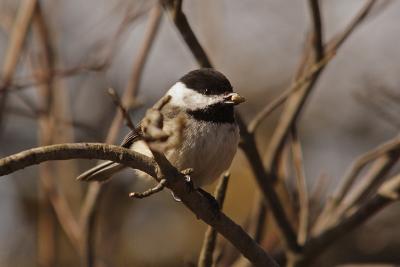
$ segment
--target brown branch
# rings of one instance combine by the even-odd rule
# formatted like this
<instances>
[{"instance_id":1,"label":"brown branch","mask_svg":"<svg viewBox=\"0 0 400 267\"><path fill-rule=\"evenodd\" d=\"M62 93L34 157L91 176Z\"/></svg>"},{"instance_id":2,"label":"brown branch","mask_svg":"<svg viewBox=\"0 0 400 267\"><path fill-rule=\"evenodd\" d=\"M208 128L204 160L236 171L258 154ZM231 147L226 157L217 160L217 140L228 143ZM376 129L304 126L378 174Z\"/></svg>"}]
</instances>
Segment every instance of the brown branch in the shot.
<instances>
[{"instance_id":1,"label":"brown branch","mask_svg":"<svg viewBox=\"0 0 400 267\"><path fill-rule=\"evenodd\" d=\"M212 64L203 48L191 28L185 15L182 10L182 0L167 0L165 6L169 12L172 20L186 43L200 66L204 68L212 68Z\"/></svg>"},{"instance_id":2,"label":"brown branch","mask_svg":"<svg viewBox=\"0 0 400 267\"><path fill-rule=\"evenodd\" d=\"M184 175L177 171L162 154L156 152L155 155L156 162L151 158L131 150L117 146L103 144L89 143L76 143L74 144L61 144L35 148L18 153L7 157L0 160L0 175L6 175L29 166L52 160L64 160L78 158L97 159L108 160L120 163L135 169L140 170L154 177L159 181L163 179L167 179L167 187L173 191L176 196L180 198L185 205L199 218L211 226L228 240L246 257L256 266L264 267L267 266L278 266L270 256L238 225L223 213L212 208L212 204L203 194L196 190L189 189Z\"/></svg>"},{"instance_id":3,"label":"brown branch","mask_svg":"<svg viewBox=\"0 0 400 267\"><path fill-rule=\"evenodd\" d=\"M314 51L316 60L314 61L317 61L323 58L324 54L323 32L323 30L321 18L321 11L319 5L319 0L309 0L309 3L311 11L313 23L312 22L313 28L313 33L312 42L314 47Z\"/></svg>"},{"instance_id":4,"label":"brown branch","mask_svg":"<svg viewBox=\"0 0 400 267\"><path fill-rule=\"evenodd\" d=\"M52 160L84 159L91 159L108 160L123 164L129 167L143 171L152 176L156 176L157 171L155 161L141 154L119 146L102 144L103 143L68 143L66 144L58 144L35 148L23 151L19 153L0 159L0 177L33 165Z\"/></svg>"},{"instance_id":5,"label":"brown branch","mask_svg":"<svg viewBox=\"0 0 400 267\"><path fill-rule=\"evenodd\" d=\"M383 157L387 154L400 149L400 136L396 136L396 137L389 141L360 156L353 162L344 176L341 180L342 181L328 202L325 206L318 219L314 227L314 232L320 232L323 228L337 211L338 205L342 203L343 200L348 193L360 173L367 164L374 160L378 158ZM343 211L347 209L346 206Z\"/></svg>"},{"instance_id":6,"label":"brown branch","mask_svg":"<svg viewBox=\"0 0 400 267\"><path fill-rule=\"evenodd\" d=\"M364 154L358 157L352 164L343 179L343 184L338 188L337 193L333 196L334 202L340 203L355 181L355 180L361 171L367 164L376 159L384 155L393 151L400 150L400 136L397 136L391 140Z\"/></svg>"},{"instance_id":7,"label":"brown branch","mask_svg":"<svg viewBox=\"0 0 400 267\"><path fill-rule=\"evenodd\" d=\"M337 50L347 39L356 28L367 18L371 11L373 7L378 1L376 0L369 0L360 10L351 21L345 29L341 33L337 35L331 40L327 46L327 50Z\"/></svg>"},{"instance_id":8,"label":"brown branch","mask_svg":"<svg viewBox=\"0 0 400 267\"><path fill-rule=\"evenodd\" d=\"M20 56L28 31L37 4L37 0L26 0L21 2L13 27L9 42L7 48L4 61L1 72L1 79L0 89L1 93L0 98L0 125L1 125L7 99L8 88L12 81L13 76L17 66L18 60Z\"/></svg>"},{"instance_id":9,"label":"brown branch","mask_svg":"<svg viewBox=\"0 0 400 267\"><path fill-rule=\"evenodd\" d=\"M161 179L156 186L147 190L143 192L131 192L129 195L129 197L142 199L150 196L161 191L166 187L166 184L167 180L165 179Z\"/></svg>"},{"instance_id":10,"label":"brown branch","mask_svg":"<svg viewBox=\"0 0 400 267\"><path fill-rule=\"evenodd\" d=\"M300 210L299 212L298 243L303 246L307 239L309 222L309 200L306 180L303 159L302 150L300 142L298 138L297 131L294 126L291 132L292 146L292 150L293 162L296 175L296 181L298 190Z\"/></svg>"},{"instance_id":11,"label":"brown branch","mask_svg":"<svg viewBox=\"0 0 400 267\"><path fill-rule=\"evenodd\" d=\"M112 88L109 88L108 90L108 94L110 95L112 99L114 104L118 107L126 123L126 126L132 130L135 130L135 127L131 119L127 110L122 103L119 97L117 92Z\"/></svg>"},{"instance_id":12,"label":"brown branch","mask_svg":"<svg viewBox=\"0 0 400 267\"><path fill-rule=\"evenodd\" d=\"M261 111L257 113L248 125L248 132L254 133L261 124L262 121L267 117L278 107L284 103L291 94L295 92L308 82L309 82L311 78L327 64L335 55L335 51L330 51L330 53L327 53L324 58L317 63L313 65L310 69L306 71L306 74L301 77L292 84L291 84L289 88L285 89L281 94L270 103L264 107Z\"/></svg>"},{"instance_id":13,"label":"brown branch","mask_svg":"<svg viewBox=\"0 0 400 267\"><path fill-rule=\"evenodd\" d=\"M293 266L307 266L319 255L337 240L364 223L378 212L390 204L399 199L400 187L400 175L397 175L380 186L377 194L376 194L366 202L359 207L354 213L346 217L336 225L328 229L318 236L313 238L306 243L304 254Z\"/></svg>"},{"instance_id":14,"label":"brown branch","mask_svg":"<svg viewBox=\"0 0 400 267\"><path fill-rule=\"evenodd\" d=\"M216 230L209 226L206 231L202 247L198 261L198 267L209 267L213 266L213 255L215 247L216 242L217 234ZM220 181L217 186L214 194L220 209L222 210L226 192L229 180L230 174L226 173L221 177Z\"/></svg>"},{"instance_id":15,"label":"brown branch","mask_svg":"<svg viewBox=\"0 0 400 267\"><path fill-rule=\"evenodd\" d=\"M273 214L282 235L284 246L293 252L299 252L301 249L297 243L297 237L287 216L286 215L278 196L274 189L274 179L273 173L268 172L265 168L261 159L254 139L254 135L248 132L246 127L240 117L237 117L241 132L241 136L243 141L240 145L248 161L255 176L257 182L264 195Z\"/></svg>"},{"instance_id":16,"label":"brown branch","mask_svg":"<svg viewBox=\"0 0 400 267\"><path fill-rule=\"evenodd\" d=\"M388 152L387 154L377 159L371 167L363 179L361 184L356 188L349 193L349 199L345 199L337 209L337 210L332 217L332 221L338 220L343 214L362 202L364 200L379 186L383 183L387 173L391 170L398 160L400 156L400 148L396 151Z\"/></svg>"},{"instance_id":17,"label":"brown branch","mask_svg":"<svg viewBox=\"0 0 400 267\"><path fill-rule=\"evenodd\" d=\"M325 68L326 65L322 67L311 76L308 82L290 96L287 101L279 121L268 148L266 156L266 167L272 172L276 172L275 167L276 169L278 159L291 128L294 123L298 118L304 105L316 83L321 73ZM309 3L310 3L313 26L313 32L311 40L315 56L311 53L306 53L308 46L305 49L304 54L309 56L304 59L304 64L300 65L299 69L307 69L307 65L311 66L322 60L324 53L322 41L322 24L319 7L318 0L310 0ZM297 73L300 77L304 71L302 71Z\"/></svg>"}]
</instances>

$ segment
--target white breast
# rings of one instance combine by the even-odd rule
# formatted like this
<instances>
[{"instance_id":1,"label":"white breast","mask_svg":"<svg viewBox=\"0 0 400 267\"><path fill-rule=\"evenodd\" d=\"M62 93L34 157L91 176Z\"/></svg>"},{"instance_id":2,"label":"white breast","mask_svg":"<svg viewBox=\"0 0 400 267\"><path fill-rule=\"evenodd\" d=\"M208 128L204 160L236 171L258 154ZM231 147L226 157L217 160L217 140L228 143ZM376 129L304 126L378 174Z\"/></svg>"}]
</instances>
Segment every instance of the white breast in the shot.
<instances>
[{"instance_id":1,"label":"white breast","mask_svg":"<svg viewBox=\"0 0 400 267\"><path fill-rule=\"evenodd\" d=\"M189 120L185 130L182 143L177 150L172 150L167 152L167 157L178 169L182 170L188 168L193 168L194 172L191 176L192 180L196 186L200 186L211 183L221 175L225 171L229 168L237 149L239 138L239 130L236 124L225 123L219 124L193 120Z\"/></svg>"}]
</instances>

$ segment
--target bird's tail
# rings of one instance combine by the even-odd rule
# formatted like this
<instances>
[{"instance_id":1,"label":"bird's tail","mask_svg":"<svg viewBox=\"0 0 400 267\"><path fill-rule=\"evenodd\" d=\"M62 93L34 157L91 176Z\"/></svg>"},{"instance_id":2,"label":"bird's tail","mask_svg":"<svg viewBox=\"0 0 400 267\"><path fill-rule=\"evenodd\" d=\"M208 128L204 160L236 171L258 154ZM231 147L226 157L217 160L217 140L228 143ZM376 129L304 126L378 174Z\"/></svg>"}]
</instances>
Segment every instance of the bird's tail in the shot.
<instances>
[{"instance_id":1,"label":"bird's tail","mask_svg":"<svg viewBox=\"0 0 400 267\"><path fill-rule=\"evenodd\" d=\"M83 173L76 178L77 180L86 181L105 181L109 179L112 175L120 171L126 167L127 166L125 166L121 164L109 161L107 161L92 168Z\"/></svg>"}]
</instances>

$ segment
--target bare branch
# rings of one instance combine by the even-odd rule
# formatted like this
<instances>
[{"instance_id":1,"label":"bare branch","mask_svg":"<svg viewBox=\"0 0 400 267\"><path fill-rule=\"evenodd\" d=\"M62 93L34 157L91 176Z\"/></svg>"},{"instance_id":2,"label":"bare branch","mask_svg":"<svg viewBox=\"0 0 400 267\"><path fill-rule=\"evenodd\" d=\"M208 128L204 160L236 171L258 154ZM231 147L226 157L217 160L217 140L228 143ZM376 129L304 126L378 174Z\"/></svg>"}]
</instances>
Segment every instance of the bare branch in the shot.
<instances>
[{"instance_id":1,"label":"bare branch","mask_svg":"<svg viewBox=\"0 0 400 267\"><path fill-rule=\"evenodd\" d=\"M330 49L336 50L342 45L356 28L367 18L371 11L373 7L378 1L376 0L369 0L361 9L343 31L332 39L327 46L327 50L332 50Z\"/></svg>"},{"instance_id":2,"label":"bare branch","mask_svg":"<svg viewBox=\"0 0 400 267\"><path fill-rule=\"evenodd\" d=\"M342 220L336 225L328 229L318 236L313 238L306 243L304 254L294 266L309 266L310 263L328 247L333 244L337 240L364 223L378 212L393 202L398 200L400 189L400 175L397 175L380 186L378 193L363 204L353 213Z\"/></svg>"},{"instance_id":3,"label":"bare branch","mask_svg":"<svg viewBox=\"0 0 400 267\"><path fill-rule=\"evenodd\" d=\"M108 91L108 93L111 97L114 103L119 109L122 114L122 115L125 120L127 127L131 129L131 130L135 130L135 127L130 117L128 112L124 106L123 105L117 93L113 88L109 88Z\"/></svg>"},{"instance_id":4,"label":"bare branch","mask_svg":"<svg viewBox=\"0 0 400 267\"><path fill-rule=\"evenodd\" d=\"M294 125L291 132L292 142L292 152L295 171L296 175L296 179L298 191L300 208L299 217L298 244L302 245L306 242L308 233L309 217L309 202L307 186L305 174L301 144L298 138L297 131Z\"/></svg>"},{"instance_id":5,"label":"bare branch","mask_svg":"<svg viewBox=\"0 0 400 267\"><path fill-rule=\"evenodd\" d=\"M297 239L296 235L288 218L286 215L278 196L274 189L274 180L276 180L273 173L267 171L264 167L254 140L254 135L248 132L246 127L240 117L237 117L241 133L242 140L241 147L245 154L255 176L256 180L266 199L277 223L277 225L281 232L283 240L284 246L288 249L294 252L299 252L300 248L296 241Z\"/></svg>"},{"instance_id":6,"label":"bare branch","mask_svg":"<svg viewBox=\"0 0 400 267\"><path fill-rule=\"evenodd\" d=\"M267 117L278 107L284 103L291 94L295 92L308 82L309 82L311 78L327 64L335 55L334 51L330 51L330 53L327 53L323 59L314 65L307 71L305 75L301 77L294 83L290 85L290 87L284 90L281 95L280 95L267 105L258 113L254 117L248 126L248 132L254 133L261 124L262 121Z\"/></svg>"},{"instance_id":7,"label":"bare branch","mask_svg":"<svg viewBox=\"0 0 400 267\"><path fill-rule=\"evenodd\" d=\"M212 64L203 48L200 44L196 36L191 28L185 15L182 10L182 0L168 0L165 5L170 14L172 19L179 31L184 40L194 56L201 67L207 68L211 68Z\"/></svg>"},{"instance_id":8,"label":"bare branch","mask_svg":"<svg viewBox=\"0 0 400 267\"><path fill-rule=\"evenodd\" d=\"M185 205L201 219L211 226L227 239L246 257L256 266L262 267L269 266L278 266L274 261L240 226L235 223L223 213L212 208L210 202L206 197L196 190L188 190L187 183L184 176L174 168L162 154L156 153L155 156L157 163L151 158L131 150L117 146L94 143L76 143L74 144L61 144L35 148L18 153L7 157L0 160L0 175L5 175L24 168L50 160L62 160L79 158L111 160L142 171L154 177L159 181L163 179L167 180L166 186L173 191L176 196L180 198Z\"/></svg>"},{"instance_id":9,"label":"bare branch","mask_svg":"<svg viewBox=\"0 0 400 267\"><path fill-rule=\"evenodd\" d=\"M208 227L206 231L203 243L198 262L198 267L213 267L213 255L216 241L217 233L212 227ZM222 210L228 183L229 181L230 173L226 173L221 177L220 181L217 186L214 194L221 210Z\"/></svg>"},{"instance_id":10,"label":"bare branch","mask_svg":"<svg viewBox=\"0 0 400 267\"><path fill-rule=\"evenodd\" d=\"M165 179L161 179L158 184L154 187L141 193L137 192L131 192L129 195L129 197L142 199L150 196L163 190L166 186L167 180Z\"/></svg>"},{"instance_id":11,"label":"bare branch","mask_svg":"<svg viewBox=\"0 0 400 267\"><path fill-rule=\"evenodd\" d=\"M309 3L311 11L313 23L313 34L312 41L314 48L315 55L316 61L318 61L323 58L324 54L323 32L323 30L321 18L321 11L319 5L319 0L309 0Z\"/></svg>"},{"instance_id":12,"label":"bare branch","mask_svg":"<svg viewBox=\"0 0 400 267\"><path fill-rule=\"evenodd\" d=\"M7 99L8 88L11 83L23 46L37 4L37 0L26 0L21 2L13 28L6 52L4 61L1 72L1 77L2 79L0 87L1 94L0 97L0 125L1 125Z\"/></svg>"}]
</instances>

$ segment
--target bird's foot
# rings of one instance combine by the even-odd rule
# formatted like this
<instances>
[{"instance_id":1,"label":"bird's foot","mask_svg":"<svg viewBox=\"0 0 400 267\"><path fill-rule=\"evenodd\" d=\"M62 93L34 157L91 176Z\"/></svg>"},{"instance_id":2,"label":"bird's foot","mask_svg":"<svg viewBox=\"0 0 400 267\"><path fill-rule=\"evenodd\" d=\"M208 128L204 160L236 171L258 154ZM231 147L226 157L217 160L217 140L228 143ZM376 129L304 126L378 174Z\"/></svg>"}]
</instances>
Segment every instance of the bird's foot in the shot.
<instances>
[{"instance_id":1,"label":"bird's foot","mask_svg":"<svg viewBox=\"0 0 400 267\"><path fill-rule=\"evenodd\" d=\"M191 168L187 168L189 169L182 170L181 173L185 176L185 180L187 189L187 193L188 191L189 193L194 191L194 186L190 176L193 172L193 169ZM180 202L181 202L181 199L178 197L171 191L171 193L175 201Z\"/></svg>"}]
</instances>

